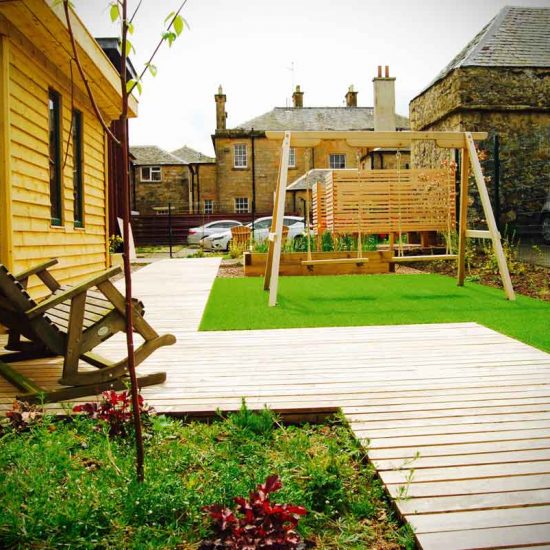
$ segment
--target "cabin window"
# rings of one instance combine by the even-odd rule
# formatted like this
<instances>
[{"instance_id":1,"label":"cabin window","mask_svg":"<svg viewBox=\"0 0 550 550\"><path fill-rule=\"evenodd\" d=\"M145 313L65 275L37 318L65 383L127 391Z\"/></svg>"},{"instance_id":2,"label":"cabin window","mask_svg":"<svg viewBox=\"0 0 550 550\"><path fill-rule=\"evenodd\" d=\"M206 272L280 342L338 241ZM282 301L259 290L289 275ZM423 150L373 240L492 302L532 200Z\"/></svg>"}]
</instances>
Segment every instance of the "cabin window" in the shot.
<instances>
[{"instance_id":1,"label":"cabin window","mask_svg":"<svg viewBox=\"0 0 550 550\"><path fill-rule=\"evenodd\" d=\"M204 214L212 214L213 212L213 200L211 199L205 199L204 202Z\"/></svg>"},{"instance_id":2,"label":"cabin window","mask_svg":"<svg viewBox=\"0 0 550 550\"><path fill-rule=\"evenodd\" d=\"M73 160L73 188L74 210L74 227L80 228L84 227L83 196L83 135L82 112L73 109L72 120L72 138Z\"/></svg>"},{"instance_id":3,"label":"cabin window","mask_svg":"<svg viewBox=\"0 0 550 550\"><path fill-rule=\"evenodd\" d=\"M51 220L51 224L57 226L62 226L62 207L61 184L61 100L60 95L56 92L50 89L49 96L49 166L50 188Z\"/></svg>"},{"instance_id":4,"label":"cabin window","mask_svg":"<svg viewBox=\"0 0 550 550\"><path fill-rule=\"evenodd\" d=\"M346 167L346 158L345 154L330 154L329 157L329 168L334 169L345 169Z\"/></svg>"},{"instance_id":5,"label":"cabin window","mask_svg":"<svg viewBox=\"0 0 550 550\"><path fill-rule=\"evenodd\" d=\"M249 201L247 197L243 198L235 198L235 213L249 213Z\"/></svg>"},{"instance_id":6,"label":"cabin window","mask_svg":"<svg viewBox=\"0 0 550 550\"><path fill-rule=\"evenodd\" d=\"M296 168L296 151L294 147L290 147L289 150L288 168Z\"/></svg>"},{"instance_id":7,"label":"cabin window","mask_svg":"<svg viewBox=\"0 0 550 550\"><path fill-rule=\"evenodd\" d=\"M247 151L246 144L234 144L234 168L247 168Z\"/></svg>"},{"instance_id":8,"label":"cabin window","mask_svg":"<svg viewBox=\"0 0 550 550\"><path fill-rule=\"evenodd\" d=\"M161 170L161 166L149 166L145 167L141 167L141 182L158 182L162 181Z\"/></svg>"}]
</instances>

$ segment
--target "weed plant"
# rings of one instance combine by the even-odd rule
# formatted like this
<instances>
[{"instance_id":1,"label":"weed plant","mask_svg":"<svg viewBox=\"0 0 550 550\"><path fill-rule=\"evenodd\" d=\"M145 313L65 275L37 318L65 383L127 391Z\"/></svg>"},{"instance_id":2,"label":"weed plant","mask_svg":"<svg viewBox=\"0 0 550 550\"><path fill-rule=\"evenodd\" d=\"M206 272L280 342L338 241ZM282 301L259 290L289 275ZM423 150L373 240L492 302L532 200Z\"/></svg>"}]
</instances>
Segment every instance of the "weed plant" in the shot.
<instances>
[{"instance_id":1,"label":"weed plant","mask_svg":"<svg viewBox=\"0 0 550 550\"><path fill-rule=\"evenodd\" d=\"M0 547L5 548L186 548L193 548L211 536L211 521L203 507L214 504L231 506L235 497L246 495L270 475L279 475L283 486L274 497L273 501L303 506L309 511L299 524L300 536L320 548L349 549L414 547L411 531L399 525L385 501L382 488L370 467L364 463L363 452L347 428L339 422L318 426L283 426L269 409L253 413L244 407L241 411L210 423L184 423L164 416L152 417L146 440L145 483L137 484L134 477L134 448L131 438L110 438L106 430L97 431L94 419L75 415L64 421L56 421L50 416L37 416L21 433L7 422L0 440Z\"/></svg>"}]
</instances>

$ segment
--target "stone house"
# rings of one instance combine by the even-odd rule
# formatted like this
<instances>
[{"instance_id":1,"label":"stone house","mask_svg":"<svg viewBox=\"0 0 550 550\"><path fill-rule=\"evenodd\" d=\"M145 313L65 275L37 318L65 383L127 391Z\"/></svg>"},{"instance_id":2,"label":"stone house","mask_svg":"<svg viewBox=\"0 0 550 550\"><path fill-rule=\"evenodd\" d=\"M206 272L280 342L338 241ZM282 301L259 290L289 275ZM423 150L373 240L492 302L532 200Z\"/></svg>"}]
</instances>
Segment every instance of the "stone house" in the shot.
<instances>
[{"instance_id":1,"label":"stone house","mask_svg":"<svg viewBox=\"0 0 550 550\"><path fill-rule=\"evenodd\" d=\"M201 199L206 210L212 207L214 198L213 193L215 177L215 164L213 159L185 146L171 153L156 146L131 146L133 183L132 187L132 208L141 215L166 215L170 204L173 213L197 213L197 204Z\"/></svg>"},{"instance_id":2,"label":"stone house","mask_svg":"<svg viewBox=\"0 0 550 550\"><path fill-rule=\"evenodd\" d=\"M481 146L488 150L491 162L486 168L495 211L502 225L510 224L521 231L540 229L540 213L545 198L550 189L550 8L505 7L489 22L410 104L410 121L413 130L457 130L488 131L491 137ZM413 151L413 165L437 162L436 152L425 149ZM498 151L495 150L495 136L498 136ZM492 158L495 152L499 158Z\"/></svg>"},{"instance_id":3,"label":"stone house","mask_svg":"<svg viewBox=\"0 0 550 550\"><path fill-rule=\"evenodd\" d=\"M357 106L358 93L351 85L345 96L345 107L304 107L304 93L298 85L293 94L293 107L276 107L272 110L231 129L226 127L226 97L221 87L215 96L216 108L216 131L212 136L216 159L216 179L217 211L228 213L249 213L253 216L271 214L273 207L273 199L279 171L281 143L266 139L265 132L272 130L404 130L409 128L408 118L395 113L395 78L390 77L388 66L382 76L382 67L378 68L378 76L373 79L375 103L374 107ZM395 167L396 151L384 150L369 151L352 148L344 140L324 141L314 148L290 148L289 182L294 181L310 169L317 168L352 168L357 166L357 157L365 166L373 168ZM303 204L297 193L287 195L286 211L303 214ZM409 159L408 151L404 151L401 160L404 168L408 167Z\"/></svg>"}]
</instances>

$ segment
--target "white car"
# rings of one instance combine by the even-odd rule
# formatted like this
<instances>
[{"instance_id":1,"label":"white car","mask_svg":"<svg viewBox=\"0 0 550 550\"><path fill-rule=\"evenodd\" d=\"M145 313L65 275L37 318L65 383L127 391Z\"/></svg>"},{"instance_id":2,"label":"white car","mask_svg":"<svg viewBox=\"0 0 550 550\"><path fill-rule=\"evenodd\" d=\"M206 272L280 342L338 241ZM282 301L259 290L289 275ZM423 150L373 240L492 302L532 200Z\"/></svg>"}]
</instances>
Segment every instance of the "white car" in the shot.
<instances>
[{"instance_id":1,"label":"white car","mask_svg":"<svg viewBox=\"0 0 550 550\"><path fill-rule=\"evenodd\" d=\"M223 232L217 233L204 238L200 241L201 246L206 250L221 251L225 251L229 249L231 238L231 230ZM283 223L289 227L288 241L292 242L297 237L304 234L305 229L304 218L295 216L285 216ZM256 242L262 242L267 239L272 223L272 216L259 218L254 222L254 229L253 240ZM245 226L252 228L252 222Z\"/></svg>"},{"instance_id":2,"label":"white car","mask_svg":"<svg viewBox=\"0 0 550 550\"><path fill-rule=\"evenodd\" d=\"M236 220L226 219L228 220L218 220L210 222L201 226L190 228L188 232L187 242L191 245L198 245L201 239L207 236L229 230L233 227L242 225L242 223Z\"/></svg>"}]
</instances>

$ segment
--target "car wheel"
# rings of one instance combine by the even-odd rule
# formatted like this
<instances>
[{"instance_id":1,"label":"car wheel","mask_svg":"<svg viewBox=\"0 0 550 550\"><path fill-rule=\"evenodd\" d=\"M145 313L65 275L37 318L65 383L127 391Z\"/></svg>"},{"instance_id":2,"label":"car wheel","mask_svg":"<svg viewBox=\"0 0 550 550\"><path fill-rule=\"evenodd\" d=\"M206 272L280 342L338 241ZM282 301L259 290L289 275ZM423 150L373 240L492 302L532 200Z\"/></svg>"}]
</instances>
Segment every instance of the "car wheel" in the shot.
<instances>
[{"instance_id":1,"label":"car wheel","mask_svg":"<svg viewBox=\"0 0 550 550\"><path fill-rule=\"evenodd\" d=\"M541 232L543 240L547 243L550 244L550 215L546 215L543 219L542 221L541 228Z\"/></svg>"}]
</instances>

